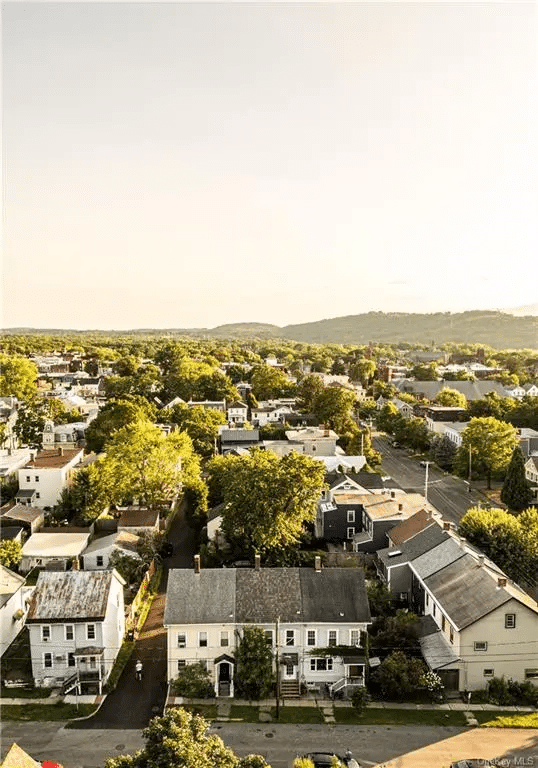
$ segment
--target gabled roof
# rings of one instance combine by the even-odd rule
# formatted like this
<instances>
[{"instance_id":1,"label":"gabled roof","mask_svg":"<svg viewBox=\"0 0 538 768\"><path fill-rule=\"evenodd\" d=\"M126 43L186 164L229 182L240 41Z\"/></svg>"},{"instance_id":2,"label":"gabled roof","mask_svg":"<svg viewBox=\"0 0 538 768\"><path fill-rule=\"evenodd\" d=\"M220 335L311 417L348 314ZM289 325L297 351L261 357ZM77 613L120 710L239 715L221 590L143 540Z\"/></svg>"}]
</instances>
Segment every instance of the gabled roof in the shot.
<instances>
[{"instance_id":1,"label":"gabled roof","mask_svg":"<svg viewBox=\"0 0 538 768\"><path fill-rule=\"evenodd\" d=\"M48 557L65 558L76 557L82 553L86 546L91 532L81 533L66 533L61 531L57 533L42 533L38 532L31 535L22 547L22 553L23 557Z\"/></svg>"},{"instance_id":2,"label":"gabled roof","mask_svg":"<svg viewBox=\"0 0 538 768\"><path fill-rule=\"evenodd\" d=\"M103 619L107 611L109 593L113 578L118 580L124 586L124 581L115 570L107 570L105 571L84 571L46 572L42 571L39 575L27 618L27 623L40 623L44 621L59 622L67 619L72 620Z\"/></svg>"},{"instance_id":3,"label":"gabled roof","mask_svg":"<svg viewBox=\"0 0 538 768\"><path fill-rule=\"evenodd\" d=\"M396 518L401 517L402 520L425 508L428 503L422 495L417 493L409 493L405 494L400 494L395 498L377 494L357 495L357 503L361 503L368 517L373 520L385 518Z\"/></svg>"},{"instance_id":4,"label":"gabled roof","mask_svg":"<svg viewBox=\"0 0 538 768\"><path fill-rule=\"evenodd\" d=\"M259 429L223 429L220 433L220 438L221 442L234 443L254 443L259 441Z\"/></svg>"},{"instance_id":5,"label":"gabled roof","mask_svg":"<svg viewBox=\"0 0 538 768\"><path fill-rule=\"evenodd\" d=\"M9 749L2 763L2 768L41 768L41 763L37 762L15 743L13 743Z\"/></svg>"},{"instance_id":6,"label":"gabled roof","mask_svg":"<svg viewBox=\"0 0 538 768\"><path fill-rule=\"evenodd\" d=\"M202 569L198 575L191 569L170 570L165 609L164 624L199 624L232 623L273 624L277 618L286 623L318 622L345 623L361 623L371 621L363 569L336 568L317 570L306 568L262 568L258 569Z\"/></svg>"},{"instance_id":7,"label":"gabled roof","mask_svg":"<svg viewBox=\"0 0 538 768\"><path fill-rule=\"evenodd\" d=\"M2 519L18 520L22 522L33 523L45 514L43 509L32 507L22 504L15 504L14 506L2 513Z\"/></svg>"},{"instance_id":8,"label":"gabled roof","mask_svg":"<svg viewBox=\"0 0 538 768\"><path fill-rule=\"evenodd\" d=\"M0 608L8 601L11 596L21 588L25 581L25 578L13 572L6 567L0 564Z\"/></svg>"},{"instance_id":9,"label":"gabled roof","mask_svg":"<svg viewBox=\"0 0 538 768\"><path fill-rule=\"evenodd\" d=\"M228 409L232 408L236 408L247 409L248 411L248 406L244 402L238 400L231 402L227 405Z\"/></svg>"},{"instance_id":10,"label":"gabled roof","mask_svg":"<svg viewBox=\"0 0 538 768\"><path fill-rule=\"evenodd\" d=\"M449 538L430 550L419 556L411 561L411 566L413 570L420 578L425 579L436 572L465 556L466 552L457 542L453 537Z\"/></svg>"},{"instance_id":11,"label":"gabled roof","mask_svg":"<svg viewBox=\"0 0 538 768\"><path fill-rule=\"evenodd\" d=\"M408 563L421 555L437 546L441 543L449 538L449 534L441 529L440 525L432 525L424 529L413 537L396 548L378 550L377 555L382 562L388 567ZM397 556L395 552L401 552Z\"/></svg>"},{"instance_id":12,"label":"gabled roof","mask_svg":"<svg viewBox=\"0 0 538 768\"><path fill-rule=\"evenodd\" d=\"M402 544L412 538L420 532L431 525L436 524L428 510L422 509L406 520L396 526L390 531L388 535L391 541L396 545Z\"/></svg>"},{"instance_id":13,"label":"gabled roof","mask_svg":"<svg viewBox=\"0 0 538 768\"><path fill-rule=\"evenodd\" d=\"M338 488L342 484L348 483L353 485L359 489L363 488L367 490L400 489L400 485L391 478L385 478L378 474L373 472L347 472L343 474L335 472L328 472L326 476L326 480L331 490Z\"/></svg>"},{"instance_id":14,"label":"gabled roof","mask_svg":"<svg viewBox=\"0 0 538 768\"><path fill-rule=\"evenodd\" d=\"M464 556L428 577L424 581L425 585L439 603L445 613L460 631L513 598L504 588L497 589L497 579L486 567L480 566L478 561L468 553Z\"/></svg>"},{"instance_id":15,"label":"gabled roof","mask_svg":"<svg viewBox=\"0 0 538 768\"><path fill-rule=\"evenodd\" d=\"M96 539L87 546L83 553L85 555L103 551L113 547L123 550L130 555L140 558L137 552L137 545L140 537L133 533L126 531L120 531Z\"/></svg>"},{"instance_id":16,"label":"gabled roof","mask_svg":"<svg viewBox=\"0 0 538 768\"><path fill-rule=\"evenodd\" d=\"M118 526L125 527L154 527L157 525L159 518L159 514L158 510L134 508L127 508L122 510L118 522Z\"/></svg>"}]
</instances>

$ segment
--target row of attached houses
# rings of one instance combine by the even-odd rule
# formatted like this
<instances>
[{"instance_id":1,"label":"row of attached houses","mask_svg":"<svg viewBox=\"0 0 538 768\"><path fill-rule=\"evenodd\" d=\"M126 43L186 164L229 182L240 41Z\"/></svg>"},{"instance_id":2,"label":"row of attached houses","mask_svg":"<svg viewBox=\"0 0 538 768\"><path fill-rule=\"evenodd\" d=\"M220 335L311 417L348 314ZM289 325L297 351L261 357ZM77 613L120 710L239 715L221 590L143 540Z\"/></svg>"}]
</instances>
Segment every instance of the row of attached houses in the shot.
<instances>
[{"instance_id":1,"label":"row of attached houses","mask_svg":"<svg viewBox=\"0 0 538 768\"><path fill-rule=\"evenodd\" d=\"M318 561L315 568L260 568L258 557L254 569L200 569L199 561L195 561L195 568L171 570L169 574L164 620L168 641L168 681L173 680L186 665L200 662L207 668L217 696L234 696L235 653L245 628L251 626L261 627L273 652L274 664L279 664L283 692L289 696L298 695L302 683L306 688L324 690L327 685L334 691L364 685L365 660L362 636L371 621L363 570L359 569L322 569ZM331 647L335 648L334 654L327 653Z\"/></svg>"},{"instance_id":2,"label":"row of attached houses","mask_svg":"<svg viewBox=\"0 0 538 768\"><path fill-rule=\"evenodd\" d=\"M441 526L436 519L425 511L421 511L389 532L389 546L378 552L378 573L390 590L402 600L407 600L411 609L422 617L421 646L424 657L430 668L440 675L446 688L460 691L482 689L491 678L504 676L519 681L529 680L538 683L538 605L532 598L475 548L456 535L448 522Z\"/></svg>"}]
</instances>

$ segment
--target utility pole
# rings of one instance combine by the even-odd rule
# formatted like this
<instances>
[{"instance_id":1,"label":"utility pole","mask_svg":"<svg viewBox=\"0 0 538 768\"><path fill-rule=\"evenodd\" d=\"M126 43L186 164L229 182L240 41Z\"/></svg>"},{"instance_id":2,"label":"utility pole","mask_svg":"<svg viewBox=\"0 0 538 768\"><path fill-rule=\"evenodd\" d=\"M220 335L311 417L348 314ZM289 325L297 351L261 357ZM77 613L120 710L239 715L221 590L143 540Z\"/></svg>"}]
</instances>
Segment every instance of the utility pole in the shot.
<instances>
[{"instance_id":1,"label":"utility pole","mask_svg":"<svg viewBox=\"0 0 538 768\"><path fill-rule=\"evenodd\" d=\"M468 478L470 484L471 481L472 467L472 447L473 446L469 445L469 474Z\"/></svg>"},{"instance_id":2,"label":"utility pole","mask_svg":"<svg viewBox=\"0 0 538 768\"><path fill-rule=\"evenodd\" d=\"M280 670L279 647L279 617L277 617L275 625L275 650L276 672L276 720L279 721L280 697Z\"/></svg>"}]
</instances>

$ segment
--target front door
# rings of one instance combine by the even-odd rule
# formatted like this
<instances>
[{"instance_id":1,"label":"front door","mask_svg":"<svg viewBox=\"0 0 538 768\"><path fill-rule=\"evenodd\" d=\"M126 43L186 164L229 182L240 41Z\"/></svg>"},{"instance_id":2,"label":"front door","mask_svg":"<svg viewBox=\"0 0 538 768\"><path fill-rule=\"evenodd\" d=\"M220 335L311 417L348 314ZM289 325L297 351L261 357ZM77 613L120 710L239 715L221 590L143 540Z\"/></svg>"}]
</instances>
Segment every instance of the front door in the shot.
<instances>
[{"instance_id":1,"label":"front door","mask_svg":"<svg viewBox=\"0 0 538 768\"><path fill-rule=\"evenodd\" d=\"M286 663L284 666L284 676L283 674L284 679L292 679L296 677L296 671L295 673L296 668L294 664L292 663Z\"/></svg>"},{"instance_id":2,"label":"front door","mask_svg":"<svg viewBox=\"0 0 538 768\"><path fill-rule=\"evenodd\" d=\"M226 662L219 663L219 683L230 683L230 664Z\"/></svg>"}]
</instances>

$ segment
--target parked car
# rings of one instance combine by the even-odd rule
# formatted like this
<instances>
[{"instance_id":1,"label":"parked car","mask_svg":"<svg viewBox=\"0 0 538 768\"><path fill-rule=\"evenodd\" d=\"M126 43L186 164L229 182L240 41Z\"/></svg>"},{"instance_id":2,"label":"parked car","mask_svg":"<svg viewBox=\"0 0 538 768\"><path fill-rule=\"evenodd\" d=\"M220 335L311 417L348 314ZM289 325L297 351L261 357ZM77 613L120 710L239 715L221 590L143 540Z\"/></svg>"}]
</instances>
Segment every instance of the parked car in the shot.
<instances>
[{"instance_id":1,"label":"parked car","mask_svg":"<svg viewBox=\"0 0 538 768\"><path fill-rule=\"evenodd\" d=\"M472 759L467 759L459 760L455 762L451 763L450 768L485 768L495 765L488 760L483 758L474 758Z\"/></svg>"},{"instance_id":2,"label":"parked car","mask_svg":"<svg viewBox=\"0 0 538 768\"><path fill-rule=\"evenodd\" d=\"M335 758L340 762L337 764L343 768L360 768L359 763L352 757L351 752L347 751L344 756L338 755L333 752L314 752L303 755L301 757L309 758L313 763L316 768L333 768Z\"/></svg>"},{"instance_id":3,"label":"parked car","mask_svg":"<svg viewBox=\"0 0 538 768\"><path fill-rule=\"evenodd\" d=\"M398 449L402 448L402 446L398 441L394 440L392 443L392 447Z\"/></svg>"},{"instance_id":4,"label":"parked car","mask_svg":"<svg viewBox=\"0 0 538 768\"><path fill-rule=\"evenodd\" d=\"M172 543L168 542L164 542L159 551L160 556L164 558L169 557L173 554L173 547Z\"/></svg>"}]
</instances>

